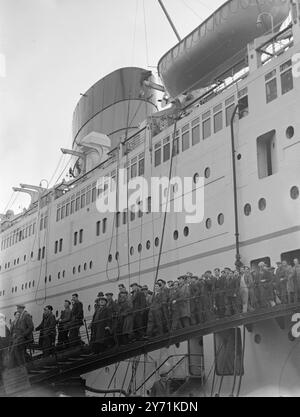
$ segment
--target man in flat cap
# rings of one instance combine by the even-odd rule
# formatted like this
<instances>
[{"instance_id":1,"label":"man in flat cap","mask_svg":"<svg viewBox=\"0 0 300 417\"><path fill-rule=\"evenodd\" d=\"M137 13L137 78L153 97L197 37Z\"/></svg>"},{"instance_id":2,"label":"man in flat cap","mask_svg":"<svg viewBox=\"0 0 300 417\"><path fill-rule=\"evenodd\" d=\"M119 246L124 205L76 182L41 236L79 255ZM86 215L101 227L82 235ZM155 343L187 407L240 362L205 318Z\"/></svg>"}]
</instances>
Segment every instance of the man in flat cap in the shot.
<instances>
[{"instance_id":1,"label":"man in flat cap","mask_svg":"<svg viewBox=\"0 0 300 417\"><path fill-rule=\"evenodd\" d=\"M116 344L117 344L117 335L116 335L118 320L118 305L116 301L115 301L113 297L114 297L113 293L109 292L105 294L105 296L107 300L107 308L109 312L109 316L111 317L111 326L112 336L110 340L109 339L108 344L112 346Z\"/></svg>"},{"instance_id":2,"label":"man in flat cap","mask_svg":"<svg viewBox=\"0 0 300 417\"><path fill-rule=\"evenodd\" d=\"M168 332L170 328L170 320L169 303L170 297L169 290L166 286L166 281L162 279L157 280L157 282L160 286L160 290L162 303L163 323L163 327L165 332Z\"/></svg>"},{"instance_id":3,"label":"man in flat cap","mask_svg":"<svg viewBox=\"0 0 300 417\"><path fill-rule=\"evenodd\" d=\"M100 353L107 349L108 345L109 338L111 337L111 328L112 324L110 315L109 311L107 307L107 299L104 297L99 297L99 306L96 311L93 318L91 329L91 338L90 342L91 348L95 353Z\"/></svg>"},{"instance_id":4,"label":"man in flat cap","mask_svg":"<svg viewBox=\"0 0 300 417\"><path fill-rule=\"evenodd\" d=\"M69 337L70 341L70 346L74 346L79 345L82 343L80 335L80 328L83 324L84 313L83 310L83 305L81 301L79 301L79 298L77 293L73 293L71 299L72 307Z\"/></svg>"},{"instance_id":5,"label":"man in flat cap","mask_svg":"<svg viewBox=\"0 0 300 417\"><path fill-rule=\"evenodd\" d=\"M25 309L25 304L18 304L17 306L18 318L14 324L14 328L13 337L11 348L11 358L13 366L20 366L24 364L26 355L26 349L29 344L33 342L33 333L34 327L31 316Z\"/></svg>"},{"instance_id":6,"label":"man in flat cap","mask_svg":"<svg viewBox=\"0 0 300 417\"><path fill-rule=\"evenodd\" d=\"M53 314L53 308L51 305L47 305L44 309L42 321L39 326L34 330L40 331L39 340L39 345L43 351L43 356L48 356L52 354L55 343L56 333L56 320Z\"/></svg>"},{"instance_id":7,"label":"man in flat cap","mask_svg":"<svg viewBox=\"0 0 300 417\"><path fill-rule=\"evenodd\" d=\"M133 314L133 327L136 339L138 340L144 337L146 329L145 327L144 314L147 308L146 298L144 293L136 282L130 285L132 292L132 296L131 298Z\"/></svg>"}]
</instances>

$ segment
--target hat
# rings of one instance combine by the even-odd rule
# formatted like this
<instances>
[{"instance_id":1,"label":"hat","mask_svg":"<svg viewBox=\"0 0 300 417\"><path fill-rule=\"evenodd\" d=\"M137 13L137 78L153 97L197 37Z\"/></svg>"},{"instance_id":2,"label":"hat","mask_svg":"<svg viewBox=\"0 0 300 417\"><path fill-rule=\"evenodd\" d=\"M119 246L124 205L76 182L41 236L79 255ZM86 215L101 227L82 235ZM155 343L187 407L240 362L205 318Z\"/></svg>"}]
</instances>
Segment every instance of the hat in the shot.
<instances>
[{"instance_id":1,"label":"hat","mask_svg":"<svg viewBox=\"0 0 300 417\"><path fill-rule=\"evenodd\" d=\"M172 280L170 280L166 282L169 283L167 284L175 282Z\"/></svg>"},{"instance_id":2,"label":"hat","mask_svg":"<svg viewBox=\"0 0 300 417\"><path fill-rule=\"evenodd\" d=\"M97 295L97 297L103 297L104 295L104 293L103 292L99 292Z\"/></svg>"},{"instance_id":3,"label":"hat","mask_svg":"<svg viewBox=\"0 0 300 417\"><path fill-rule=\"evenodd\" d=\"M276 263L277 265L283 263L281 261L277 261Z\"/></svg>"},{"instance_id":4,"label":"hat","mask_svg":"<svg viewBox=\"0 0 300 417\"><path fill-rule=\"evenodd\" d=\"M118 283L118 287L121 287L125 288L124 284L120 283L119 285Z\"/></svg>"},{"instance_id":5,"label":"hat","mask_svg":"<svg viewBox=\"0 0 300 417\"><path fill-rule=\"evenodd\" d=\"M190 272L188 272L187 271L186 276L192 276L194 275Z\"/></svg>"},{"instance_id":6,"label":"hat","mask_svg":"<svg viewBox=\"0 0 300 417\"><path fill-rule=\"evenodd\" d=\"M158 282L162 282L160 283L166 284L166 281L162 280L164 279L160 279L158 280L156 281Z\"/></svg>"},{"instance_id":7,"label":"hat","mask_svg":"<svg viewBox=\"0 0 300 417\"><path fill-rule=\"evenodd\" d=\"M265 266L265 263L263 262L259 262L258 264L258 268L259 267Z\"/></svg>"},{"instance_id":8,"label":"hat","mask_svg":"<svg viewBox=\"0 0 300 417\"><path fill-rule=\"evenodd\" d=\"M113 293L106 293L105 295L106 297L109 296L113 296Z\"/></svg>"},{"instance_id":9,"label":"hat","mask_svg":"<svg viewBox=\"0 0 300 417\"><path fill-rule=\"evenodd\" d=\"M143 285L142 288L143 289L148 290L148 286L147 285Z\"/></svg>"},{"instance_id":10,"label":"hat","mask_svg":"<svg viewBox=\"0 0 300 417\"><path fill-rule=\"evenodd\" d=\"M17 308L21 308L25 309L25 305L23 304L17 304L16 306Z\"/></svg>"},{"instance_id":11,"label":"hat","mask_svg":"<svg viewBox=\"0 0 300 417\"><path fill-rule=\"evenodd\" d=\"M140 286L136 283L134 283L130 285L130 288L134 286Z\"/></svg>"},{"instance_id":12,"label":"hat","mask_svg":"<svg viewBox=\"0 0 300 417\"><path fill-rule=\"evenodd\" d=\"M179 275L178 280L183 279L185 279L185 276L180 276Z\"/></svg>"}]
</instances>

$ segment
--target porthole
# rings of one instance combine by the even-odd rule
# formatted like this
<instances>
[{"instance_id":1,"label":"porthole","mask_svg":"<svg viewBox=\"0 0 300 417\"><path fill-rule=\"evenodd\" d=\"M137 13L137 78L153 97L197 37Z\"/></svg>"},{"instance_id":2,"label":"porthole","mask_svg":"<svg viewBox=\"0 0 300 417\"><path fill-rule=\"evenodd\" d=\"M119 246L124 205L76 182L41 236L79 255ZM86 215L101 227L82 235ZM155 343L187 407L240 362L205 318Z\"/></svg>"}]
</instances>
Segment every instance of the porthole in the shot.
<instances>
[{"instance_id":1,"label":"porthole","mask_svg":"<svg viewBox=\"0 0 300 417\"><path fill-rule=\"evenodd\" d=\"M27 283L25 283L25 291L27 288ZM45 277L45 283L47 278L48 277Z\"/></svg>"},{"instance_id":2,"label":"porthole","mask_svg":"<svg viewBox=\"0 0 300 417\"><path fill-rule=\"evenodd\" d=\"M207 167L204 172L204 175L206 179L210 178L211 174L211 171L209 167Z\"/></svg>"},{"instance_id":3,"label":"porthole","mask_svg":"<svg viewBox=\"0 0 300 417\"><path fill-rule=\"evenodd\" d=\"M12 294L14 292L14 288L12 286Z\"/></svg>"},{"instance_id":4,"label":"porthole","mask_svg":"<svg viewBox=\"0 0 300 417\"><path fill-rule=\"evenodd\" d=\"M142 251L142 244L139 244L138 247L138 252L141 253Z\"/></svg>"},{"instance_id":5,"label":"porthole","mask_svg":"<svg viewBox=\"0 0 300 417\"><path fill-rule=\"evenodd\" d=\"M299 198L299 188L297 186L293 186L290 191L290 195L293 200L295 200Z\"/></svg>"},{"instance_id":6,"label":"porthole","mask_svg":"<svg viewBox=\"0 0 300 417\"><path fill-rule=\"evenodd\" d=\"M88 312L92 311L91 310L91 305L88 305Z\"/></svg>"},{"instance_id":7,"label":"porthole","mask_svg":"<svg viewBox=\"0 0 300 417\"><path fill-rule=\"evenodd\" d=\"M60 279L60 272L58 272L58 279Z\"/></svg>"},{"instance_id":8,"label":"porthole","mask_svg":"<svg viewBox=\"0 0 300 417\"><path fill-rule=\"evenodd\" d=\"M238 153L237 158L239 161L242 159L242 155L240 154L239 155Z\"/></svg>"},{"instance_id":9,"label":"porthole","mask_svg":"<svg viewBox=\"0 0 300 417\"><path fill-rule=\"evenodd\" d=\"M49 282L51 282L51 275L49 275Z\"/></svg>"},{"instance_id":10,"label":"porthole","mask_svg":"<svg viewBox=\"0 0 300 417\"><path fill-rule=\"evenodd\" d=\"M212 221L209 217L206 221L206 228L209 229L212 227Z\"/></svg>"},{"instance_id":11,"label":"porthole","mask_svg":"<svg viewBox=\"0 0 300 417\"><path fill-rule=\"evenodd\" d=\"M76 272L76 269L77 268L73 267L73 276Z\"/></svg>"},{"instance_id":12,"label":"porthole","mask_svg":"<svg viewBox=\"0 0 300 417\"><path fill-rule=\"evenodd\" d=\"M62 274L63 277L65 277L65 269Z\"/></svg>"},{"instance_id":13,"label":"porthole","mask_svg":"<svg viewBox=\"0 0 300 417\"><path fill-rule=\"evenodd\" d=\"M31 283L30 281L28 286L29 286L30 289L31 287Z\"/></svg>"},{"instance_id":14,"label":"porthole","mask_svg":"<svg viewBox=\"0 0 300 417\"><path fill-rule=\"evenodd\" d=\"M265 198L261 198L259 201L258 205L259 209L259 210L264 211L266 208L266 200Z\"/></svg>"},{"instance_id":15,"label":"porthole","mask_svg":"<svg viewBox=\"0 0 300 417\"><path fill-rule=\"evenodd\" d=\"M194 184L198 184L197 183L199 179L199 174L197 173L195 173L193 179Z\"/></svg>"},{"instance_id":16,"label":"porthole","mask_svg":"<svg viewBox=\"0 0 300 417\"><path fill-rule=\"evenodd\" d=\"M47 283L47 275L45 278L45 283ZM25 288L27 289L27 284L26 282Z\"/></svg>"},{"instance_id":17,"label":"porthole","mask_svg":"<svg viewBox=\"0 0 300 417\"><path fill-rule=\"evenodd\" d=\"M17 264L19 264L19 258L17 258Z\"/></svg>"},{"instance_id":18,"label":"porthole","mask_svg":"<svg viewBox=\"0 0 300 417\"><path fill-rule=\"evenodd\" d=\"M244 213L246 216L250 216L251 212L252 209L250 204L248 202L244 207Z\"/></svg>"},{"instance_id":19,"label":"porthole","mask_svg":"<svg viewBox=\"0 0 300 417\"><path fill-rule=\"evenodd\" d=\"M31 258L33 258L33 252L31 252Z\"/></svg>"},{"instance_id":20,"label":"porthole","mask_svg":"<svg viewBox=\"0 0 300 417\"><path fill-rule=\"evenodd\" d=\"M111 263L112 261L112 256L110 253L108 257L108 262Z\"/></svg>"},{"instance_id":21,"label":"porthole","mask_svg":"<svg viewBox=\"0 0 300 417\"><path fill-rule=\"evenodd\" d=\"M84 269L86 272L87 268L87 263L84 263Z\"/></svg>"},{"instance_id":22,"label":"porthole","mask_svg":"<svg viewBox=\"0 0 300 417\"><path fill-rule=\"evenodd\" d=\"M185 227L183 232L185 237L188 237L189 235L189 227Z\"/></svg>"},{"instance_id":23,"label":"porthole","mask_svg":"<svg viewBox=\"0 0 300 417\"><path fill-rule=\"evenodd\" d=\"M134 249L132 246L130 249L130 254L132 257L134 253Z\"/></svg>"},{"instance_id":24,"label":"porthole","mask_svg":"<svg viewBox=\"0 0 300 417\"><path fill-rule=\"evenodd\" d=\"M24 285L23 283L21 289L24 290Z\"/></svg>"},{"instance_id":25,"label":"porthole","mask_svg":"<svg viewBox=\"0 0 300 417\"><path fill-rule=\"evenodd\" d=\"M15 287L15 292L17 292L17 287Z\"/></svg>"},{"instance_id":26,"label":"porthole","mask_svg":"<svg viewBox=\"0 0 300 417\"><path fill-rule=\"evenodd\" d=\"M148 240L146 244L146 247L148 251L151 247L151 242Z\"/></svg>"},{"instance_id":27,"label":"porthole","mask_svg":"<svg viewBox=\"0 0 300 417\"><path fill-rule=\"evenodd\" d=\"M79 264L78 269L78 273L82 272L81 271L81 266Z\"/></svg>"},{"instance_id":28,"label":"porthole","mask_svg":"<svg viewBox=\"0 0 300 417\"><path fill-rule=\"evenodd\" d=\"M261 335L260 334L256 334L254 337L254 340L256 344L260 344L261 342Z\"/></svg>"},{"instance_id":29,"label":"porthole","mask_svg":"<svg viewBox=\"0 0 300 417\"><path fill-rule=\"evenodd\" d=\"M178 240L179 234L177 230L175 230L173 234L173 236L174 240Z\"/></svg>"},{"instance_id":30,"label":"porthole","mask_svg":"<svg viewBox=\"0 0 300 417\"><path fill-rule=\"evenodd\" d=\"M289 126L286 130L286 137L289 139L293 138L294 134L295 133L294 128L293 126Z\"/></svg>"},{"instance_id":31,"label":"porthole","mask_svg":"<svg viewBox=\"0 0 300 417\"><path fill-rule=\"evenodd\" d=\"M160 238L156 237L155 242L155 246L158 247L159 245L159 239Z\"/></svg>"},{"instance_id":32,"label":"porthole","mask_svg":"<svg viewBox=\"0 0 300 417\"><path fill-rule=\"evenodd\" d=\"M223 225L224 223L224 214L222 213L221 212L218 216L218 223L219 225Z\"/></svg>"},{"instance_id":33,"label":"porthole","mask_svg":"<svg viewBox=\"0 0 300 417\"><path fill-rule=\"evenodd\" d=\"M116 252L115 257L116 261L120 260L119 259L119 252Z\"/></svg>"},{"instance_id":34,"label":"porthole","mask_svg":"<svg viewBox=\"0 0 300 417\"><path fill-rule=\"evenodd\" d=\"M89 266L90 269L92 269L93 263L94 262L90 261Z\"/></svg>"},{"instance_id":35,"label":"porthole","mask_svg":"<svg viewBox=\"0 0 300 417\"><path fill-rule=\"evenodd\" d=\"M34 279L32 282L32 287L34 287L35 283Z\"/></svg>"}]
</instances>

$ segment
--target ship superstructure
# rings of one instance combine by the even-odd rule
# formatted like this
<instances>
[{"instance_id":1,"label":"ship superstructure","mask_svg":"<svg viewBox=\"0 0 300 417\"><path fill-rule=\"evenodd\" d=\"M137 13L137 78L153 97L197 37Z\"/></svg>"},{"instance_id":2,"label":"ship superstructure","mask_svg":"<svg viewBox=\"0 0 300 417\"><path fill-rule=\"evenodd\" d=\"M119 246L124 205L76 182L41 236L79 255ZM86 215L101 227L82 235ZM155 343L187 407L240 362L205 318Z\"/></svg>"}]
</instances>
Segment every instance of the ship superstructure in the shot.
<instances>
[{"instance_id":1,"label":"ship superstructure","mask_svg":"<svg viewBox=\"0 0 300 417\"><path fill-rule=\"evenodd\" d=\"M159 63L160 74L168 91L170 106L157 112L153 87L157 86L148 71L136 68L121 69L101 80L82 97L74 113L72 149L63 151L73 156L72 179L61 183L50 189L22 184L21 189L31 195L31 206L22 214L5 213L1 221L0 310L11 319L17 302L23 302L35 321L40 321L42 305L51 304L57 317L66 297L76 291L83 303L86 317L92 316L95 294L99 291L116 293L118 284L122 282L128 287L133 281L152 286L159 263L159 278L173 279L189 271L199 274L217 266L233 266L236 261L253 266L263 260L271 266L279 259L290 260L300 256L299 142L297 133L300 129L297 114L300 84L295 67L300 49L300 3L286 1L260 2L260 8L254 7L254 1L244 8L241 1L229 1L204 24L164 56ZM130 180L140 176L150 181L154 177L170 177L170 163L173 177L192 177L194 184L191 193L195 195L199 177L204 177L204 220L191 225L185 221L186 213L152 212L151 194L146 201L147 207L133 207L113 213L99 213L96 201L111 183L100 178L117 178L119 170L125 168ZM299 352L288 338L288 327L280 328L275 321L257 323L246 335L242 394L299 395ZM144 357L144 365L150 374L157 364L177 354L188 354L187 366L175 369L177 373L204 378L214 361L215 350L223 335L212 334L155 352L155 361ZM264 13L274 16L276 31L261 36L255 24L259 15ZM112 366L99 372L98 380L93 373L87 376L89 385L106 386L114 373ZM231 375L221 376L223 393L231 393ZM127 365L124 361L115 375L115 383L122 381ZM170 191L171 203L181 195L175 184ZM226 41L221 56L216 48L222 35ZM282 26L290 10L291 22ZM244 39L236 38L243 29L246 34ZM267 30L272 27L264 20ZM205 65L200 64L203 53ZM137 378L143 380L142 372Z\"/></svg>"}]
</instances>

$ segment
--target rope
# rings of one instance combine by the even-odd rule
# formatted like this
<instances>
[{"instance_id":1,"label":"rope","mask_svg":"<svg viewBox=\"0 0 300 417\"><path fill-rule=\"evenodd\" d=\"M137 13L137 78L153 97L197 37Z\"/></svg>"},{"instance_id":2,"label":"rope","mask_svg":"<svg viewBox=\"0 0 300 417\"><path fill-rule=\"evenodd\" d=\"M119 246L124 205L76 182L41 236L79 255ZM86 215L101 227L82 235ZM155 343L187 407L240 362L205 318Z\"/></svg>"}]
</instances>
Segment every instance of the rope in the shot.
<instances>
[{"instance_id":1,"label":"rope","mask_svg":"<svg viewBox=\"0 0 300 417\"><path fill-rule=\"evenodd\" d=\"M245 346L245 337L246 329L244 325L243 328L243 345L242 356L240 370L240 375L238 387L237 394L236 396L239 397L241 388L242 381L243 375L244 362Z\"/></svg>"}]
</instances>

